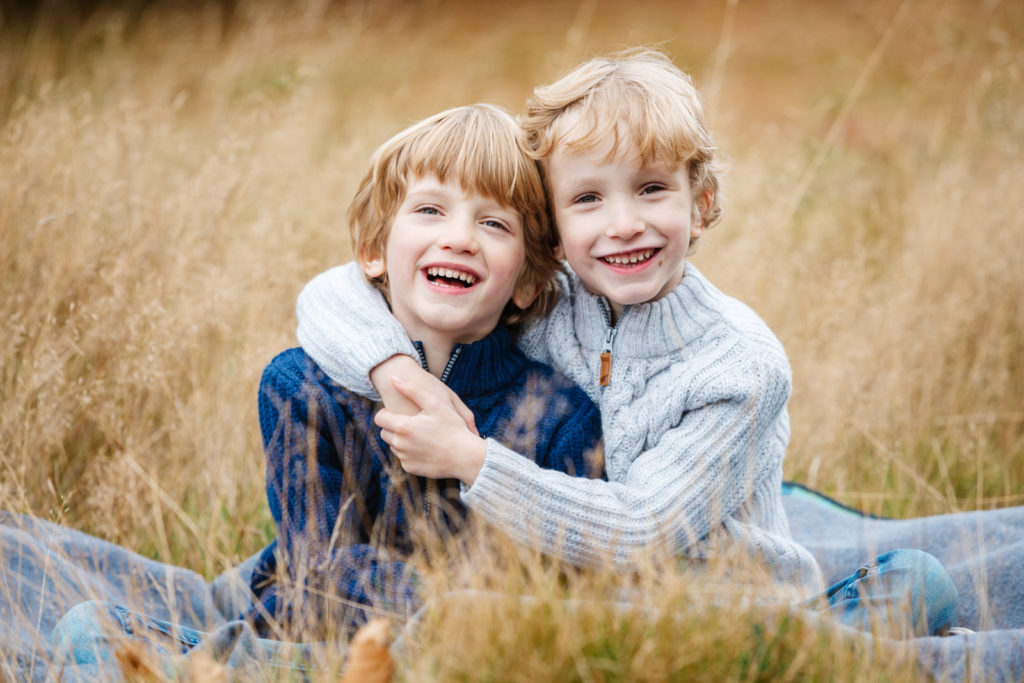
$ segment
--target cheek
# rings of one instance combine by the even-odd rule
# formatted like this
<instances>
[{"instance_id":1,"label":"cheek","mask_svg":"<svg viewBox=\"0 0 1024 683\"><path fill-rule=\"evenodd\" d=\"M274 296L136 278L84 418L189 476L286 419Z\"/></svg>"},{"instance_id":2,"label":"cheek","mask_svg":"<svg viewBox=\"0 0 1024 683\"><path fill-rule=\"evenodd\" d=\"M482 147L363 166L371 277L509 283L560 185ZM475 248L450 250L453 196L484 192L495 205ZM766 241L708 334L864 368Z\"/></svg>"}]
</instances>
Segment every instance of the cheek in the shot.
<instances>
[{"instance_id":1,"label":"cheek","mask_svg":"<svg viewBox=\"0 0 1024 683\"><path fill-rule=\"evenodd\" d=\"M564 257L571 262L573 258L578 257L581 251L585 252L588 248L584 222L577 217L561 216L556 215L556 224L561 248L564 253Z\"/></svg>"},{"instance_id":2,"label":"cheek","mask_svg":"<svg viewBox=\"0 0 1024 683\"><path fill-rule=\"evenodd\" d=\"M513 283L522 271L526 262L525 247L521 237L516 242L501 240L489 241L486 246L486 258L491 275Z\"/></svg>"},{"instance_id":3,"label":"cheek","mask_svg":"<svg viewBox=\"0 0 1024 683\"><path fill-rule=\"evenodd\" d=\"M562 247L565 259L574 270L578 270L583 267L589 260L589 247L584 240L574 239L572 235L567 235L562 238Z\"/></svg>"},{"instance_id":4,"label":"cheek","mask_svg":"<svg viewBox=\"0 0 1024 683\"><path fill-rule=\"evenodd\" d=\"M393 280L408 277L411 270L415 268L416 259L413 246L407 243L402 243L401 240L391 240L386 250L385 262L389 279Z\"/></svg>"},{"instance_id":5,"label":"cheek","mask_svg":"<svg viewBox=\"0 0 1024 683\"><path fill-rule=\"evenodd\" d=\"M506 276L510 282L513 288L524 271L526 263L525 254L521 249L517 253L508 258L505 264L504 269Z\"/></svg>"}]
</instances>

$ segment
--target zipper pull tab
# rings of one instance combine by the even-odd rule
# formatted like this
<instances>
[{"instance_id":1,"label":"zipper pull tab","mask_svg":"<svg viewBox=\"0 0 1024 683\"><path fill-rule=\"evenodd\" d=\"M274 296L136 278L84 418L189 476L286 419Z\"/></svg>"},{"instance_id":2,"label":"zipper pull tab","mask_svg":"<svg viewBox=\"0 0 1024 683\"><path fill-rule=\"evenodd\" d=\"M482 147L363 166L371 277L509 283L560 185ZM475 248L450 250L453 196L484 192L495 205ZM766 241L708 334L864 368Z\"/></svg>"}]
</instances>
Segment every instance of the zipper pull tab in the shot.
<instances>
[{"instance_id":1,"label":"zipper pull tab","mask_svg":"<svg viewBox=\"0 0 1024 683\"><path fill-rule=\"evenodd\" d=\"M599 382L600 386L606 386L610 385L612 357L612 343L614 339L616 327L609 327L607 331L604 346L600 355L600 365Z\"/></svg>"},{"instance_id":2,"label":"zipper pull tab","mask_svg":"<svg viewBox=\"0 0 1024 683\"><path fill-rule=\"evenodd\" d=\"M610 378L612 355L610 351L602 351L600 358L600 369L599 382L601 386L608 386L610 383Z\"/></svg>"}]
</instances>

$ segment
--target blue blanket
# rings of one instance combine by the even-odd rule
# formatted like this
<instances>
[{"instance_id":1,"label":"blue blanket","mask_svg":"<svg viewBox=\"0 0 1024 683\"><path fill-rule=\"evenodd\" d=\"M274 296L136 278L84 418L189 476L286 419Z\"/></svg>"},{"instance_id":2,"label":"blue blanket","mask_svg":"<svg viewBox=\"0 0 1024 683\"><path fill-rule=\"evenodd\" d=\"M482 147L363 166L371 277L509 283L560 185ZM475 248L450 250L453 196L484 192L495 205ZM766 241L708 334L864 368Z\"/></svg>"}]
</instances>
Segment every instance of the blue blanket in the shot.
<instances>
[{"instance_id":1,"label":"blue blanket","mask_svg":"<svg viewBox=\"0 0 1024 683\"><path fill-rule=\"evenodd\" d=\"M149 560L131 551L80 532L33 517L0 512L0 680L35 681L53 680L58 673L62 681L122 680L116 661L70 666L55 660L49 640L59 620L74 606L90 600L102 600L124 606L141 613L212 633L203 650L237 672L257 671L270 663L256 634L246 622L231 619L251 604L247 576L256 557L210 582L190 570ZM165 667L168 673L186 664L169 657Z\"/></svg>"},{"instance_id":2,"label":"blue blanket","mask_svg":"<svg viewBox=\"0 0 1024 683\"><path fill-rule=\"evenodd\" d=\"M49 639L59 619L74 606L86 600L105 600L154 617L212 633L200 648L242 676L275 665L275 656L245 622L233 619L249 606L248 577L254 558L210 582L189 570L152 561L132 552L82 533L35 518L0 512L0 680L43 681L59 672L63 680L121 679L116 662L69 666L54 661ZM924 549L940 559L953 577L960 594L959 624L978 633L941 638L922 638L911 641L925 669L938 677L954 680L1024 680L1024 555L1024 507L905 520L870 517L799 485L785 484L784 499L794 537L813 552L829 579L841 577L882 551L900 547ZM167 658L183 660L188 654ZM171 661L168 668L182 663Z\"/></svg>"},{"instance_id":3,"label":"blue blanket","mask_svg":"<svg viewBox=\"0 0 1024 683\"><path fill-rule=\"evenodd\" d=\"M955 582L960 596L958 625L978 632L974 634L916 639L914 643L923 668L940 678L952 680L1024 681L1024 507L951 514L903 520L867 516L797 484L788 483L784 485L784 502L794 538L814 553L828 582L844 576L866 559L893 548L917 548L931 553L943 563Z\"/></svg>"}]
</instances>

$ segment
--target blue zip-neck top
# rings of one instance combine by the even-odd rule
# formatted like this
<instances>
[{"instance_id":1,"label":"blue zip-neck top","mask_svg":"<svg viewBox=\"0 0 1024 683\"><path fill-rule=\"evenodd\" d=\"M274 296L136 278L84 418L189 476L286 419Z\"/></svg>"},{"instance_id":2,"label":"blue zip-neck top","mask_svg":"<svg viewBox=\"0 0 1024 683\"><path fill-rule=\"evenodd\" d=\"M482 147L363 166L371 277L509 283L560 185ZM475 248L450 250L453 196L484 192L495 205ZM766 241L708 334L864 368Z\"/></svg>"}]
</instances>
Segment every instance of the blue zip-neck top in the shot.
<instances>
[{"instance_id":1,"label":"blue zip-neck top","mask_svg":"<svg viewBox=\"0 0 1024 683\"><path fill-rule=\"evenodd\" d=\"M298 347L279 354L264 370L258 397L261 428L267 460L267 496L279 536L262 553L250 584L258 602L246 617L265 635L279 637L282 627L287 636L306 639L358 627L368 616L367 606L377 606L391 613L418 608L415 583L404 562L413 551L436 548L436 538L450 538L463 529L467 513L456 480L430 480L405 474L381 437L372 417L379 405L336 384ZM549 366L530 360L519 350L507 328L501 325L483 340L454 347L443 378L473 412L479 434L496 440L545 468L591 477L602 475L600 463L590 456L600 440L600 414L581 389Z\"/></svg>"}]
</instances>

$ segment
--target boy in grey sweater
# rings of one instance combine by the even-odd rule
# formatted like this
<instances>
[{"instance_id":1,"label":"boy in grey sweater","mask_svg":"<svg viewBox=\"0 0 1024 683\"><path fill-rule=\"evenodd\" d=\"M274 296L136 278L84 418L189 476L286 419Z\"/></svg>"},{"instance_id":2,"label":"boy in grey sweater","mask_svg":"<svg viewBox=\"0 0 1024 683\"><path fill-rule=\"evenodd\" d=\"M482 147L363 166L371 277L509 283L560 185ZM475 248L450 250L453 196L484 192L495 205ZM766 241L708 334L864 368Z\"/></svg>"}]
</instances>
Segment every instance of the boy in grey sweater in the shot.
<instances>
[{"instance_id":1,"label":"boy in grey sweater","mask_svg":"<svg viewBox=\"0 0 1024 683\"><path fill-rule=\"evenodd\" d=\"M591 59L552 84L537 89L521 122L545 171L545 181L564 256L572 270L561 282L561 295L552 314L526 328L518 343L529 356L551 364L575 380L600 406L605 440L606 482L576 479L538 468L491 439L438 455L437 443L469 430L440 388L420 376L406 338L380 297L370 297L352 268L334 269L309 283L298 300L299 342L326 372L345 385L371 394L376 384L388 407L376 420L408 471L431 477L460 476L465 504L515 537L578 566L634 566L639 557L684 555L701 561L724 551L752 558L797 600L817 594L823 587L821 572L810 552L792 539L781 498L782 462L789 435L790 366L781 344L752 309L719 291L685 258L721 214L714 144L706 128L698 95L689 78L659 52L633 51L615 57ZM956 592L940 564L925 553L904 551L885 555L811 602L853 625L867 625L864 593L878 598L908 592L912 597L903 610L918 634L945 630L955 616ZM393 408L396 391L419 411L408 416ZM373 334L373 350L359 343Z\"/></svg>"}]
</instances>

